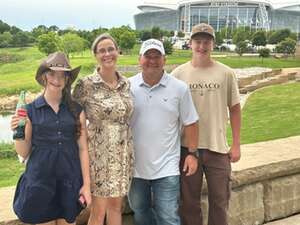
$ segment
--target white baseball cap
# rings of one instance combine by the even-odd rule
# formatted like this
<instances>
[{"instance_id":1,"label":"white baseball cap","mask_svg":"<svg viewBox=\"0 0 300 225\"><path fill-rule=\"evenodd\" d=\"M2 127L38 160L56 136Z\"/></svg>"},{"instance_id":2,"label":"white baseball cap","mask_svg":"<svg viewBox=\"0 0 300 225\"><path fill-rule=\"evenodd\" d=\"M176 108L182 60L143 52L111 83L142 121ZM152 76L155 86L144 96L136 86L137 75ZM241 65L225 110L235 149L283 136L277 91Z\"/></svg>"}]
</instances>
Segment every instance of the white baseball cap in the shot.
<instances>
[{"instance_id":1,"label":"white baseball cap","mask_svg":"<svg viewBox=\"0 0 300 225\"><path fill-rule=\"evenodd\" d=\"M165 52L164 47L162 42L156 39L149 39L143 42L141 47L140 50L139 54L142 55L144 55L147 51L151 49L155 49L159 51L162 55L165 55Z\"/></svg>"}]
</instances>

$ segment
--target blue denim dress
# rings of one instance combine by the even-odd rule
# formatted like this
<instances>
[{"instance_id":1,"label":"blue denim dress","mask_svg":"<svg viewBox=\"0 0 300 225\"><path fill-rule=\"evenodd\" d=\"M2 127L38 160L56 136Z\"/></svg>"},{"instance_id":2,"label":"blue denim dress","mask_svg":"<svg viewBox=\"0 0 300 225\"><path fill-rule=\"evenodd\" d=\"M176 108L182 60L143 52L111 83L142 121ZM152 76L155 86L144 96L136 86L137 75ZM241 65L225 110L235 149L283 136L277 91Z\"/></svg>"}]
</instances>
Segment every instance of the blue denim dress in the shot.
<instances>
[{"instance_id":1,"label":"blue denim dress","mask_svg":"<svg viewBox=\"0 0 300 225\"><path fill-rule=\"evenodd\" d=\"M30 157L27 163L25 171L20 178L18 182L14 198L13 207L16 214L22 222L31 224L42 223L61 218L66 220L69 223L73 223L80 212L81 208L77 201L79 197L79 192L82 185L82 176L79 155L79 151L75 134L76 128L76 121L65 103L60 104L58 113L55 113L45 100L43 96L39 96L35 101L27 105L28 116L32 124L32 149ZM77 109L79 114L82 109L78 105Z\"/></svg>"}]
</instances>

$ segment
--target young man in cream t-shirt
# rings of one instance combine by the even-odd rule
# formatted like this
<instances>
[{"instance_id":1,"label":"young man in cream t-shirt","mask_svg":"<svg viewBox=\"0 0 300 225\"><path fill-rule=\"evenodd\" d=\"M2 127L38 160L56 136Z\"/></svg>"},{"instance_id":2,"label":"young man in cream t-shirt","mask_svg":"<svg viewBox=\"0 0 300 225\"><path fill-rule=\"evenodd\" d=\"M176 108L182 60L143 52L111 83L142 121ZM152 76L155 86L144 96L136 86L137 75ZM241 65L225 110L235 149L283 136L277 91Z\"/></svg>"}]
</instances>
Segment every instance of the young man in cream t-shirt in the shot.
<instances>
[{"instance_id":1,"label":"young man in cream t-shirt","mask_svg":"<svg viewBox=\"0 0 300 225\"><path fill-rule=\"evenodd\" d=\"M203 174L205 174L208 186L208 196L209 208L208 225L228 225L227 216L227 212L230 195L230 188L231 162L237 162L240 158L240 130L241 118L240 101L238 87L234 72L228 67L216 61L211 58L211 52L213 49L215 36L214 30L210 25L201 23L193 27L191 37L192 60L176 68L172 73L177 78L184 81L188 84L191 91L192 97L200 118L202 119L198 121L199 129L198 155L199 165L197 172L191 176L185 176L185 174L181 174L181 199L180 212L182 225L202 225L203 221L201 212L200 203ZM231 147L228 146L226 138L226 129L229 115L233 136L233 142ZM185 137L181 137L183 138L181 153L181 157L182 163L188 153L185 147Z\"/></svg>"}]
</instances>

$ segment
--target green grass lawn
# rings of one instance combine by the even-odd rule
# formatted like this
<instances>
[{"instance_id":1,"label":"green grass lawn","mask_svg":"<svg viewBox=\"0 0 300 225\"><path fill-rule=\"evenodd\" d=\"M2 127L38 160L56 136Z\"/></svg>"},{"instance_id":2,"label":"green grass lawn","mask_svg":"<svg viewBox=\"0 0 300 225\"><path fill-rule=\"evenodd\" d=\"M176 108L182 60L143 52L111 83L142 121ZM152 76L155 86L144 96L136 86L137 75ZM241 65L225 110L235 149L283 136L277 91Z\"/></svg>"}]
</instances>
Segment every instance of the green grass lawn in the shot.
<instances>
[{"instance_id":1,"label":"green grass lawn","mask_svg":"<svg viewBox=\"0 0 300 225\"><path fill-rule=\"evenodd\" d=\"M0 159L11 157L15 157L16 155L14 147L15 146L11 143L1 143L0 141Z\"/></svg>"},{"instance_id":2,"label":"green grass lawn","mask_svg":"<svg viewBox=\"0 0 300 225\"><path fill-rule=\"evenodd\" d=\"M3 187L16 185L17 182L20 175L24 170L24 165L20 163L19 162L16 158L8 158L4 159L0 159L0 187Z\"/></svg>"},{"instance_id":3,"label":"green grass lawn","mask_svg":"<svg viewBox=\"0 0 300 225\"><path fill-rule=\"evenodd\" d=\"M272 86L261 89L252 94L247 101L242 113L241 143L245 144L258 142L271 140L293 136L300 135L300 83L291 83ZM228 133L229 143L231 143L231 135L230 128Z\"/></svg>"},{"instance_id":4,"label":"green grass lawn","mask_svg":"<svg viewBox=\"0 0 300 225\"><path fill-rule=\"evenodd\" d=\"M18 159L17 159L14 147L15 146L11 143L0 143L0 187L3 187L16 185L18 179L21 174L24 170L25 168L24 164L19 163Z\"/></svg>"},{"instance_id":5,"label":"green grass lawn","mask_svg":"<svg viewBox=\"0 0 300 225\"><path fill-rule=\"evenodd\" d=\"M41 90L41 88L36 82L34 78L36 70L41 60L45 56L35 47L29 47L27 48L18 48L0 49L0 54L14 54L19 55L22 60L14 63L0 63L0 96L18 94L23 88L32 92L37 92ZM212 55L219 61L234 68L240 68L258 66L273 68L300 67L300 60L292 58L286 59L278 59L270 58L264 59L263 64L259 57L244 57L232 56L232 53L224 53L216 52ZM75 54L71 56L71 63L73 67L80 65L82 66L80 77L91 73L95 69L96 62L89 49L84 52L79 54ZM187 62L191 57L191 51L187 50L175 50L173 54L167 57L167 64L181 64ZM136 65L138 62L138 54L139 44L130 52L132 53L128 55L120 55L118 62L118 65ZM220 54L228 54L228 56L220 58L217 56ZM131 75L130 73L125 75Z\"/></svg>"}]
</instances>

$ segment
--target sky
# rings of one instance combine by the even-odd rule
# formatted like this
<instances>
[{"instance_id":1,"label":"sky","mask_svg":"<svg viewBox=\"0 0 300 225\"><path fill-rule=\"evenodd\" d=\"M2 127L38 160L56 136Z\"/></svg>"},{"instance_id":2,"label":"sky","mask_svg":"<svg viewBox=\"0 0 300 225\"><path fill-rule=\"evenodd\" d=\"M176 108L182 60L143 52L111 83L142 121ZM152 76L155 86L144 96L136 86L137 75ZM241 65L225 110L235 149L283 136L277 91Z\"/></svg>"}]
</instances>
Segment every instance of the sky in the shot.
<instances>
[{"instance_id":1,"label":"sky","mask_svg":"<svg viewBox=\"0 0 300 225\"><path fill-rule=\"evenodd\" d=\"M55 25L62 29L69 27L74 27L77 29L81 29L90 30L94 28L103 27L107 28L116 27L123 25L129 25L135 29L133 16L139 12L137 5L142 4L143 0L0 0L0 20L10 25L14 25L24 30L30 31L33 28L39 25L44 25L48 26Z\"/></svg>"}]
</instances>

